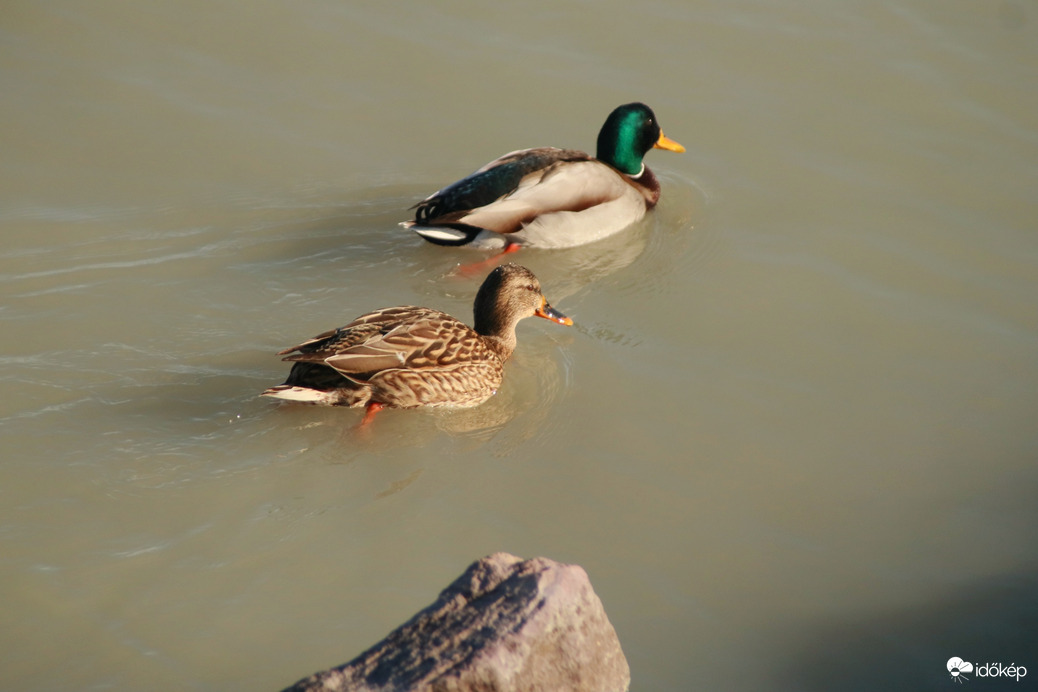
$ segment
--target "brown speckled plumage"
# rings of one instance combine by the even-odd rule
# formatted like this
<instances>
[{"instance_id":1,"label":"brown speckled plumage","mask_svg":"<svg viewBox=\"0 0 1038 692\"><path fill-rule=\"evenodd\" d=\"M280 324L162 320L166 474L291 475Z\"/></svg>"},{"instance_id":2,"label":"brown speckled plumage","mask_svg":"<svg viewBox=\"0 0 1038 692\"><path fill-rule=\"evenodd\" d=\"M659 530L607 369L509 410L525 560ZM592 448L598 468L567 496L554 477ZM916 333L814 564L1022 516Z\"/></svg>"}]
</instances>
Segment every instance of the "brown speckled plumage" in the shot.
<instances>
[{"instance_id":1,"label":"brown speckled plumage","mask_svg":"<svg viewBox=\"0 0 1038 692\"><path fill-rule=\"evenodd\" d=\"M535 276L527 268L509 263L493 270L480 288L474 304L475 329L440 311L422 307L408 306L385 308L363 315L347 325L324 333L278 354L294 364L285 383L262 392L266 396L302 402L355 407L376 403L395 408L447 406L462 407L476 406L495 394L502 381L503 365L516 346L515 326L524 317L539 315L567 325L572 322L552 309L545 299Z\"/></svg>"}]
</instances>

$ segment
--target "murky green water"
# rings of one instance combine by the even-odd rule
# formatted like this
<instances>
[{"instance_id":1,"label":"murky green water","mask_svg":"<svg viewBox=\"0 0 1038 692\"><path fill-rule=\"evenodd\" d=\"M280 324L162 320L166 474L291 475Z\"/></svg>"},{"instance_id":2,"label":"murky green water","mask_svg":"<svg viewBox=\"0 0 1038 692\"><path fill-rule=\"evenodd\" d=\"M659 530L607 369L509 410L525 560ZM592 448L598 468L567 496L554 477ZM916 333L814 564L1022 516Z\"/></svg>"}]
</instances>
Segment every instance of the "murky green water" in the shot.
<instances>
[{"instance_id":1,"label":"murky green water","mask_svg":"<svg viewBox=\"0 0 1038 692\"><path fill-rule=\"evenodd\" d=\"M9 3L0 33L0 404L1 686L5 689L272 689L356 655L426 604L473 559L500 550L582 564L607 608L632 667L634 690L947 690L949 656L1038 667L1038 546L1035 542L1038 438L1038 7L1026 2L669 2L652 3L422 4L331 3ZM643 99L688 153L648 156L665 189L659 210L643 224L601 244L564 251L519 253L575 328L525 321L501 393L484 408L456 413L383 412L369 440L352 434L359 412L280 406L255 396L288 372L274 352L378 306L418 302L468 318L478 280L449 276L471 253L428 246L396 226L416 200L506 151L540 144L592 149L599 125L615 104Z\"/></svg>"}]
</instances>

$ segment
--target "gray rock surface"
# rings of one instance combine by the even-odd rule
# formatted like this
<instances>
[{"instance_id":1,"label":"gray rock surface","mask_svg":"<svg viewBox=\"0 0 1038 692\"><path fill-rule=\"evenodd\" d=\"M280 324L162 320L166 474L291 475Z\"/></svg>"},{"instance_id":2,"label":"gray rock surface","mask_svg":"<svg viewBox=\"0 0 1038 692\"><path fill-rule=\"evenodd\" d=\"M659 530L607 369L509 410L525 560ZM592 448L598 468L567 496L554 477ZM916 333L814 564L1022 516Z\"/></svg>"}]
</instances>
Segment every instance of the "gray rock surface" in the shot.
<instances>
[{"instance_id":1,"label":"gray rock surface","mask_svg":"<svg viewBox=\"0 0 1038 692\"><path fill-rule=\"evenodd\" d=\"M560 563L544 558L525 559L499 552L475 562L437 597L434 603L349 663L305 678L286 690L300 692L428 690L438 692L521 692L538 690L609 691L623 692L629 688L630 670L615 633L582 567Z\"/></svg>"}]
</instances>

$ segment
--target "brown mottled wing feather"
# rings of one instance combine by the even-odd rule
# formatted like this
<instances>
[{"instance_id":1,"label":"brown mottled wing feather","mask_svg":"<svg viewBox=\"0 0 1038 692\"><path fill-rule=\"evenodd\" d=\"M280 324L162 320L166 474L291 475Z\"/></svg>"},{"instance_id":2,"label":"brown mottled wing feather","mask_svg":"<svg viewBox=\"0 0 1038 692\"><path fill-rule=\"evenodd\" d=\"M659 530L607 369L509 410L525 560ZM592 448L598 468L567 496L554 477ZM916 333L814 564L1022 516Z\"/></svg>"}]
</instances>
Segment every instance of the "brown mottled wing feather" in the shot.
<instances>
[{"instance_id":1,"label":"brown mottled wing feather","mask_svg":"<svg viewBox=\"0 0 1038 692\"><path fill-rule=\"evenodd\" d=\"M431 309L413 306L402 306L380 309L361 316L344 326L318 335L296 346L282 350L277 355L288 355L284 361L315 362L323 362L327 357L340 351L363 343L372 338L389 331L403 321L422 318L432 315L443 314Z\"/></svg>"},{"instance_id":2,"label":"brown mottled wing feather","mask_svg":"<svg viewBox=\"0 0 1038 692\"><path fill-rule=\"evenodd\" d=\"M323 362L355 381L366 381L384 370L401 369L415 371L436 369L487 358L490 350L470 327L443 313L432 311L423 318L397 325L389 331L372 336L362 344L339 350Z\"/></svg>"},{"instance_id":3,"label":"brown mottled wing feather","mask_svg":"<svg viewBox=\"0 0 1038 692\"><path fill-rule=\"evenodd\" d=\"M381 310L362 316L345 326L322 334L283 352L284 360L295 362L286 385L336 392L344 405L360 405L370 400L401 408L444 405L467 406L478 404L493 394L500 383L503 370L501 357L470 327L444 313L426 308L408 306Z\"/></svg>"}]
</instances>

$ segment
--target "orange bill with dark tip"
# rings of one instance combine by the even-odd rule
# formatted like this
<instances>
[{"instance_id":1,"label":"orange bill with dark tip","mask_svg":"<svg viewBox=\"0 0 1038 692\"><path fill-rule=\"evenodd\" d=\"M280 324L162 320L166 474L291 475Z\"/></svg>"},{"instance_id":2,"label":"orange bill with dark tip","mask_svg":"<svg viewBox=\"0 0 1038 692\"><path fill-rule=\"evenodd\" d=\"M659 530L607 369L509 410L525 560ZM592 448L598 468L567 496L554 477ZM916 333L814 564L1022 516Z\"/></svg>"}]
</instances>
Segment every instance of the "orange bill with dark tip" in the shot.
<instances>
[{"instance_id":1,"label":"orange bill with dark tip","mask_svg":"<svg viewBox=\"0 0 1038 692\"><path fill-rule=\"evenodd\" d=\"M679 143L666 137L661 131L659 139L654 145L654 148L666 149L667 150L679 153L685 152L685 147Z\"/></svg>"},{"instance_id":2,"label":"orange bill with dark tip","mask_svg":"<svg viewBox=\"0 0 1038 692\"><path fill-rule=\"evenodd\" d=\"M574 325L572 319L553 308L545 299L537 310L536 308L535 315L558 323L563 325L570 326Z\"/></svg>"}]
</instances>

